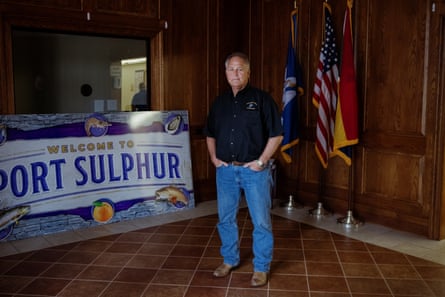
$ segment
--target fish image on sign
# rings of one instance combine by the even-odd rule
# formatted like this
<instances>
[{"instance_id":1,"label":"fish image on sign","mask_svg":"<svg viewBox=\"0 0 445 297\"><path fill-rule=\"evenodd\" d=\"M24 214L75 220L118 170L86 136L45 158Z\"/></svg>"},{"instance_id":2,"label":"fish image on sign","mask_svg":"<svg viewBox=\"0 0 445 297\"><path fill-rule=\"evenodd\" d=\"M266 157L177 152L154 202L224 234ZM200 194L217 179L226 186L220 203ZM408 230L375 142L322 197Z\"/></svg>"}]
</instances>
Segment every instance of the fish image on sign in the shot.
<instances>
[{"instance_id":1,"label":"fish image on sign","mask_svg":"<svg viewBox=\"0 0 445 297\"><path fill-rule=\"evenodd\" d=\"M15 224L17 224L20 219L28 213L30 212L30 206L26 205L22 205L24 206L17 206L9 209L1 210L0 211L0 240L1 240L9 236L9 235L12 231Z\"/></svg>"},{"instance_id":2,"label":"fish image on sign","mask_svg":"<svg viewBox=\"0 0 445 297\"><path fill-rule=\"evenodd\" d=\"M107 122L106 118L99 114L98 114L94 114L92 115L86 119L85 124L85 131L88 136L93 136L97 137L102 136L106 134L108 130L108 127L112 125L111 124Z\"/></svg>"},{"instance_id":3,"label":"fish image on sign","mask_svg":"<svg viewBox=\"0 0 445 297\"><path fill-rule=\"evenodd\" d=\"M189 194L187 190L183 188L181 188L174 186L168 186L160 189L155 192L155 196L156 196L155 200L158 202L163 201L167 202L173 205L178 208L182 208L186 206L187 206L189 199Z\"/></svg>"},{"instance_id":4,"label":"fish image on sign","mask_svg":"<svg viewBox=\"0 0 445 297\"><path fill-rule=\"evenodd\" d=\"M3 124L0 124L0 146L4 144L6 142L7 138L7 126Z\"/></svg>"}]
</instances>

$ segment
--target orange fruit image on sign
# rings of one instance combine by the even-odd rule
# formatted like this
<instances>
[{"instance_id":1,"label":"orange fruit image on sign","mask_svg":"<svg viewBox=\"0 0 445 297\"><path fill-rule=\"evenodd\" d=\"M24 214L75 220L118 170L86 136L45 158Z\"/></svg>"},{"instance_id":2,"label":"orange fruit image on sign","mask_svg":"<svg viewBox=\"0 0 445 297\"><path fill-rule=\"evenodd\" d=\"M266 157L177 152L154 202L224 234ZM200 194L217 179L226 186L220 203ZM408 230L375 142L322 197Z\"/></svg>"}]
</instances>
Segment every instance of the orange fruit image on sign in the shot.
<instances>
[{"instance_id":1,"label":"orange fruit image on sign","mask_svg":"<svg viewBox=\"0 0 445 297\"><path fill-rule=\"evenodd\" d=\"M114 215L114 209L111 203L107 201L99 200L93 203L92 209L92 213L93 219L97 222L101 223L105 223L109 221Z\"/></svg>"}]
</instances>

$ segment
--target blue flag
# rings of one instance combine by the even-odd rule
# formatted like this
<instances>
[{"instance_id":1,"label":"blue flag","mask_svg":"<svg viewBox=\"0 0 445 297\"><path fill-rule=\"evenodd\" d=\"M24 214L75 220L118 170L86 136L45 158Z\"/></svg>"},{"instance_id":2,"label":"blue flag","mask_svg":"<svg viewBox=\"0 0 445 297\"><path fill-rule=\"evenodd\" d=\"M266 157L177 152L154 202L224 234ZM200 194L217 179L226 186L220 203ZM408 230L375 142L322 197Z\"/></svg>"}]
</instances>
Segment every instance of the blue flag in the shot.
<instances>
[{"instance_id":1,"label":"blue flag","mask_svg":"<svg viewBox=\"0 0 445 297\"><path fill-rule=\"evenodd\" d=\"M301 69L296 57L297 23L298 10L296 9L291 12L291 33L289 37L287 56L287 60L285 70L283 94L282 103L283 101L282 121L284 132L281 148L281 153L284 160L288 163L292 163L291 148L299 142L300 133L299 128L299 106L298 97L302 95L304 91L302 81Z\"/></svg>"}]
</instances>

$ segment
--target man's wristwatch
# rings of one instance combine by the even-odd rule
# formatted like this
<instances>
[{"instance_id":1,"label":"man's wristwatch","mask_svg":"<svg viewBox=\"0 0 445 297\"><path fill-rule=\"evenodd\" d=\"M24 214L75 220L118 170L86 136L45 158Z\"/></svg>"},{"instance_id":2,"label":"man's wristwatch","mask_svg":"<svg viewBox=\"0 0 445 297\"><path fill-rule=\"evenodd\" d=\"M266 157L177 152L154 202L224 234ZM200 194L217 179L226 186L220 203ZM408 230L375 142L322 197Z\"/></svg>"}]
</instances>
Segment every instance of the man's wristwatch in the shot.
<instances>
[{"instance_id":1,"label":"man's wristwatch","mask_svg":"<svg viewBox=\"0 0 445 297\"><path fill-rule=\"evenodd\" d=\"M264 168L265 164L260 160L258 160L260 159L256 160L257 165L262 168Z\"/></svg>"}]
</instances>

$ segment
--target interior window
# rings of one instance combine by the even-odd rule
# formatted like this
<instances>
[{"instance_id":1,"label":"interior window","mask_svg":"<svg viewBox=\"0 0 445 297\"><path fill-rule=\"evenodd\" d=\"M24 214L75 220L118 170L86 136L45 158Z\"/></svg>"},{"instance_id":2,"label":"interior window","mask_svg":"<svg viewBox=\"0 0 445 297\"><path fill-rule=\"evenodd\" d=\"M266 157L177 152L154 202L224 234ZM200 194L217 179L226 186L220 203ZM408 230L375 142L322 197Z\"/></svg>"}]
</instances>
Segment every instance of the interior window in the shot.
<instances>
[{"instance_id":1,"label":"interior window","mask_svg":"<svg viewBox=\"0 0 445 297\"><path fill-rule=\"evenodd\" d=\"M12 29L15 113L49 113L104 112L142 110L148 110L150 105L149 90L150 86L149 67L149 40L69 34L20 29Z\"/></svg>"}]
</instances>

